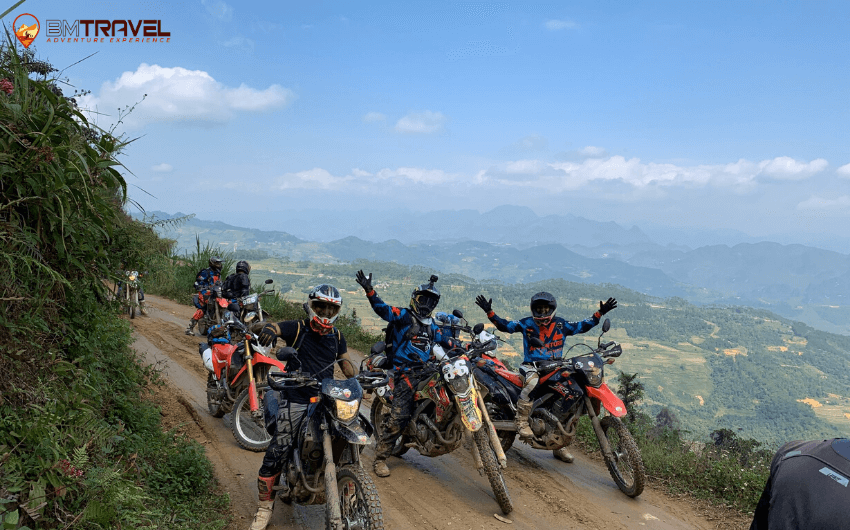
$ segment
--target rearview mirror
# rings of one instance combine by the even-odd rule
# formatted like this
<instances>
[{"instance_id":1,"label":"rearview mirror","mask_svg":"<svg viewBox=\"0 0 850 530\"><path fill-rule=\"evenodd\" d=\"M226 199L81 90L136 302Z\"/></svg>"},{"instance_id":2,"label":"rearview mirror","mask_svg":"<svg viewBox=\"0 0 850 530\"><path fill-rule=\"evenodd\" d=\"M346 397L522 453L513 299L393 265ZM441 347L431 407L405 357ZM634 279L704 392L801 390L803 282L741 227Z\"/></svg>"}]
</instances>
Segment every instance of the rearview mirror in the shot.
<instances>
[{"instance_id":1,"label":"rearview mirror","mask_svg":"<svg viewBox=\"0 0 850 530\"><path fill-rule=\"evenodd\" d=\"M452 313L454 316L460 319L463 319L464 317L463 313L462 311L458 309L454 309Z\"/></svg>"},{"instance_id":2,"label":"rearview mirror","mask_svg":"<svg viewBox=\"0 0 850 530\"><path fill-rule=\"evenodd\" d=\"M276 354L277 359L282 362L287 362L293 359L297 356L297 351L292 347L286 346L279 349Z\"/></svg>"},{"instance_id":3,"label":"rearview mirror","mask_svg":"<svg viewBox=\"0 0 850 530\"><path fill-rule=\"evenodd\" d=\"M610 319L606 318L603 323L602 328L602 332L605 333L609 331L610 327Z\"/></svg>"},{"instance_id":4,"label":"rearview mirror","mask_svg":"<svg viewBox=\"0 0 850 530\"><path fill-rule=\"evenodd\" d=\"M386 350L386 345L384 341L379 341L372 345L370 352L372 355L382 353Z\"/></svg>"},{"instance_id":5,"label":"rearview mirror","mask_svg":"<svg viewBox=\"0 0 850 530\"><path fill-rule=\"evenodd\" d=\"M530 345L536 348L540 348L544 346L544 343L537 337L529 337L528 341Z\"/></svg>"},{"instance_id":6,"label":"rearview mirror","mask_svg":"<svg viewBox=\"0 0 850 530\"><path fill-rule=\"evenodd\" d=\"M480 334L483 330L484 328L484 324L482 323L477 323L473 328L473 334L476 335Z\"/></svg>"},{"instance_id":7,"label":"rearview mirror","mask_svg":"<svg viewBox=\"0 0 850 530\"><path fill-rule=\"evenodd\" d=\"M267 284L269 284L273 283L273 280L272 279L268 279L263 283Z\"/></svg>"}]
</instances>

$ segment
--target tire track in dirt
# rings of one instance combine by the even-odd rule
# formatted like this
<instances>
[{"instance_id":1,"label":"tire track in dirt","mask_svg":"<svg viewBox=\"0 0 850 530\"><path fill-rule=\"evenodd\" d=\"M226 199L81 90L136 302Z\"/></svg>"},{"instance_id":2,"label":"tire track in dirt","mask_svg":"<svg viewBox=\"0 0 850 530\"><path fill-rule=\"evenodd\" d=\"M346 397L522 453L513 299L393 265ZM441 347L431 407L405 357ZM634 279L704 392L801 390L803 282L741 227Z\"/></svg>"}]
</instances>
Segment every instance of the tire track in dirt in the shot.
<instances>
[{"instance_id":1,"label":"tire track in dirt","mask_svg":"<svg viewBox=\"0 0 850 530\"><path fill-rule=\"evenodd\" d=\"M508 516L514 528L634 529L714 529L717 525L692 513L690 505L648 490L638 499L630 499L618 491L603 465L579 453L573 465L554 460L550 451L538 451L518 444L508 452L508 467L503 471L515 510ZM175 414L183 414L183 421L198 425L193 435L206 447L219 481L231 497L234 521L230 528L247 529L257 506L256 477L263 455L240 449L223 421L210 416L206 407L206 372L198 353L198 344L204 338L182 334L193 310L165 299L148 295L149 316L131 320L137 331L136 349L151 363L160 365L169 381L176 387ZM455 453L430 459L411 451L402 458L389 458L392 477L373 479L379 491L387 529L466 530L507 530L508 525L493 517L501 514L487 480L475 470L469 450L461 446ZM324 528L324 506L299 507L276 503L271 529L296 528ZM375 445L369 445L363 452L364 467L371 473ZM369 400L364 400L363 411L368 418Z\"/></svg>"}]
</instances>

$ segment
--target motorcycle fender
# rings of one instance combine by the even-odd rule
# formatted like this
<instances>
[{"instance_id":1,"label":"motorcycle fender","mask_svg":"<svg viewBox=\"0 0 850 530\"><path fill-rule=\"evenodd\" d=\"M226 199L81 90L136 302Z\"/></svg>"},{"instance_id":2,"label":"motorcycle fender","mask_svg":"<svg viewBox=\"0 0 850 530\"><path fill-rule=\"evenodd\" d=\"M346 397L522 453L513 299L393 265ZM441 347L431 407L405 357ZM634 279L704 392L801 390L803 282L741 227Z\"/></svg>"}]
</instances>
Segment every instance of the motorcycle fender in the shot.
<instances>
[{"instance_id":1,"label":"motorcycle fender","mask_svg":"<svg viewBox=\"0 0 850 530\"><path fill-rule=\"evenodd\" d=\"M371 439L372 431L371 426L366 418L360 413L358 421L347 424L338 421L334 421L337 432L350 443L360 445L367 445L371 444Z\"/></svg>"},{"instance_id":2,"label":"motorcycle fender","mask_svg":"<svg viewBox=\"0 0 850 530\"><path fill-rule=\"evenodd\" d=\"M479 430L483 424L482 414L477 405L478 401L478 391L473 387L467 395L463 397L455 395L454 397L458 407L463 424L470 431L475 432Z\"/></svg>"},{"instance_id":3,"label":"motorcycle fender","mask_svg":"<svg viewBox=\"0 0 850 530\"><path fill-rule=\"evenodd\" d=\"M586 387L587 394L592 398L598 399L606 409L613 415L617 417L623 417L628 413L622 400L611 391L607 384L603 383L598 389L591 386Z\"/></svg>"},{"instance_id":4,"label":"motorcycle fender","mask_svg":"<svg viewBox=\"0 0 850 530\"><path fill-rule=\"evenodd\" d=\"M259 364L267 364L276 367L281 371L285 371L285 365L281 362L276 359L271 358L257 352L253 352L253 362L255 366Z\"/></svg>"}]
</instances>

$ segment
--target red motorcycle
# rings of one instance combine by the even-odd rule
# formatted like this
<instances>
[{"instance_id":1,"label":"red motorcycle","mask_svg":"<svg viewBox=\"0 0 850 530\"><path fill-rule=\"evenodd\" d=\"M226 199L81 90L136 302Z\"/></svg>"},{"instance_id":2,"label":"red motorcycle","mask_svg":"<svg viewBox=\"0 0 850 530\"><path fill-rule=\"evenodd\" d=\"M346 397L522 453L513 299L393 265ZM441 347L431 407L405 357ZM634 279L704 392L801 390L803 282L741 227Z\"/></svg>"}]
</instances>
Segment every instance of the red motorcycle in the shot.
<instances>
[{"instance_id":1,"label":"red motorcycle","mask_svg":"<svg viewBox=\"0 0 850 530\"><path fill-rule=\"evenodd\" d=\"M214 417L221 417L231 412L231 429L238 444L245 449L257 452L265 451L271 439L265 427L264 414L262 400L269 389L266 378L270 372L284 372L284 364L269 355L272 346L262 347L257 340L257 335L241 322L232 320L222 324L221 331L213 329L211 333L241 338L227 343L199 344L205 367L209 370L207 386L207 397L209 413Z\"/></svg>"},{"instance_id":2,"label":"red motorcycle","mask_svg":"<svg viewBox=\"0 0 850 530\"><path fill-rule=\"evenodd\" d=\"M534 436L524 441L536 449L556 450L569 445L576 433L576 426L581 416L589 416L610 474L621 491L632 498L642 494L646 480L646 473L640 452L631 434L620 419L627 414L626 407L617 395L603 382L603 366L611 363L622 354L622 347L613 341L602 344L601 338L610 328L610 320L606 318L595 349L584 343L575 344L566 351L563 358L536 362L540 382L529 395L533 403L529 424ZM511 446L516 436L515 406L523 386L522 376L510 370L491 353L496 348L496 337L483 330L483 323L473 327L473 340L468 347L470 359L492 361L475 363L474 375L482 390L487 410L505 452ZM577 346L585 346L590 352L570 358L565 357ZM536 347L544 346L539 338L533 337L529 342ZM600 418L603 407L608 414Z\"/></svg>"}]
</instances>

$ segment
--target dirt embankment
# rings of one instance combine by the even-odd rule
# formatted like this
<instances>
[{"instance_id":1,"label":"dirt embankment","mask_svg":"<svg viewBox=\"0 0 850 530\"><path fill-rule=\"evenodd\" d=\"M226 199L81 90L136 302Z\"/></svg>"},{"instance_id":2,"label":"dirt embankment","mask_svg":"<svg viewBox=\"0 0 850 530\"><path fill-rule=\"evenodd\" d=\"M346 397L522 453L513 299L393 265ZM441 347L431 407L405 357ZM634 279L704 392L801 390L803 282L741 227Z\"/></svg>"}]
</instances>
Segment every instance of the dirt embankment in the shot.
<instances>
[{"instance_id":1,"label":"dirt embankment","mask_svg":"<svg viewBox=\"0 0 850 530\"><path fill-rule=\"evenodd\" d=\"M649 487L638 499L629 499L617 489L601 461L576 451L576 461L570 465L555 460L550 452L538 451L517 443L509 452L505 477L514 505L509 524L497 520L493 514L501 514L486 479L475 471L470 454L462 449L439 458L425 458L411 451L402 458L393 458L388 461L393 476L385 479L374 477L380 496L387 528L395 530L424 529L454 530L527 529L544 528L605 530L626 529L746 529L750 522L685 499L673 498ZM198 353L198 345L203 339L182 334L194 309L148 294L149 316L131 320L136 329L135 348L147 361L162 368L169 384L154 394L162 406L164 426L182 430L204 445L222 486L229 494L232 502L233 529L247 529L255 511L257 498L256 478L263 454L246 451L238 447L230 431L220 419L212 418L207 411L205 390L206 372ZM289 506L277 502L270 529L324 529L323 506ZM372 445L363 452L370 472L374 454Z\"/></svg>"}]
</instances>

